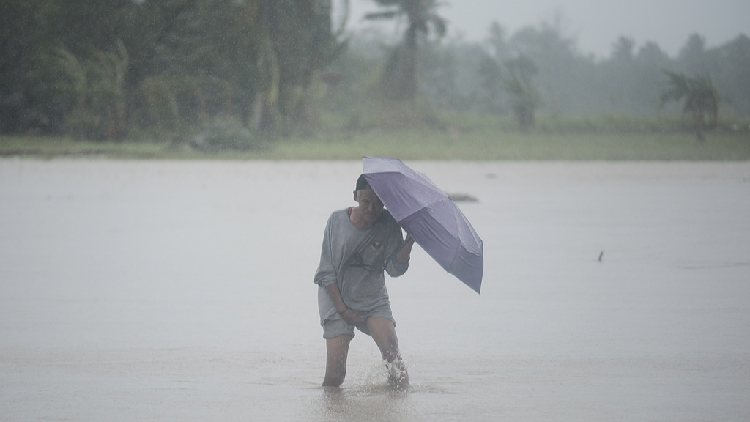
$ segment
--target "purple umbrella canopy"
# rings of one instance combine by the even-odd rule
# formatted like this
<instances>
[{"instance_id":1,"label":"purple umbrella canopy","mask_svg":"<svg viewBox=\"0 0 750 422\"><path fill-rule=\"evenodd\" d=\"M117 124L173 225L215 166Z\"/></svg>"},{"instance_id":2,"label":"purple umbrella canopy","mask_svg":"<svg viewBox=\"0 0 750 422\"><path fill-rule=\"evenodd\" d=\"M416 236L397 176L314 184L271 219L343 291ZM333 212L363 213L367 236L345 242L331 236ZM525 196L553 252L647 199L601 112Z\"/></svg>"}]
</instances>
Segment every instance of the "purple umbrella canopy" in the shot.
<instances>
[{"instance_id":1,"label":"purple umbrella canopy","mask_svg":"<svg viewBox=\"0 0 750 422\"><path fill-rule=\"evenodd\" d=\"M411 169L398 159L379 157L364 157L363 162L365 178L391 214L427 253L446 270L479 294L483 273L483 243L469 222L454 202L425 175Z\"/></svg>"}]
</instances>

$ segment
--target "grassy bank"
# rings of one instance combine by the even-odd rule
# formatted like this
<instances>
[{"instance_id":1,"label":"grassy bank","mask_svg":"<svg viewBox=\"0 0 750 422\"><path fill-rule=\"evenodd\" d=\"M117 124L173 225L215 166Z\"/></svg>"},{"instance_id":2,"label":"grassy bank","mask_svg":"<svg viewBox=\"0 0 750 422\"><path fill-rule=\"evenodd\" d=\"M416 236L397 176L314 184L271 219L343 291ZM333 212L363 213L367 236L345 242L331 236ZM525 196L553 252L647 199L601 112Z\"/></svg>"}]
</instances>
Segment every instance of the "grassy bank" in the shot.
<instances>
[{"instance_id":1,"label":"grassy bank","mask_svg":"<svg viewBox=\"0 0 750 422\"><path fill-rule=\"evenodd\" d=\"M708 133L706 142L699 142L693 134L685 132L659 133L572 133L497 131L489 128L473 129L448 128L440 130L425 129L392 131L375 130L358 132L339 131L305 136L290 136L260 142L260 148L247 151L201 151L186 145L173 145L168 142L147 140L116 142L79 141L65 138L31 137L0 137L0 157L28 157L44 159L61 158L160 159L310 160L340 160L359 159L364 155L392 156L404 159L445 160L686 160L726 161L750 160L750 133L729 131Z\"/></svg>"}]
</instances>

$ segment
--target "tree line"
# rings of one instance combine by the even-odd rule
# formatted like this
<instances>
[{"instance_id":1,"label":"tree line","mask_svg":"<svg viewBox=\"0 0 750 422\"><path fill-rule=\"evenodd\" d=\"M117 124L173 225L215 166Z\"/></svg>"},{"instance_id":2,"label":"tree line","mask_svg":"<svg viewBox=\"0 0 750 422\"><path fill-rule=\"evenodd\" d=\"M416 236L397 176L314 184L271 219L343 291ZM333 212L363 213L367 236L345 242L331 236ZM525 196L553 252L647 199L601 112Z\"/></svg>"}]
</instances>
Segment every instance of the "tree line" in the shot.
<instances>
[{"instance_id":1,"label":"tree line","mask_svg":"<svg viewBox=\"0 0 750 422\"><path fill-rule=\"evenodd\" d=\"M543 22L536 26L529 26L509 35L499 23L491 24L486 42L478 44L459 41L435 44L432 53L435 57L426 60L447 62L459 76L453 79L454 108L504 109L509 112L520 106L518 97L528 97L526 101L535 104L547 113L574 115L604 113L635 115L648 115L657 113L662 104L661 93L672 88L671 72L690 78L703 77L710 78L718 93L726 114L742 117L750 117L750 46L750 38L743 34L721 46L708 48L704 37L692 33L676 57L670 57L654 42L647 42L638 48L632 39L621 37L613 42L611 56L601 59L580 53L573 38L566 37L559 23ZM436 74L434 78L444 78L444 75Z\"/></svg>"},{"instance_id":2,"label":"tree line","mask_svg":"<svg viewBox=\"0 0 750 422\"><path fill-rule=\"evenodd\" d=\"M639 47L625 36L615 41L611 57L601 60L581 53L556 22L530 26L509 35L499 23L490 26L485 43L467 42L450 36L450 28L439 12L443 3L436 0L372 0L382 8L364 18L372 20L400 20L403 31L397 38L346 32L348 0L4 0L0 6L0 133L62 134L93 139L123 139L141 131L167 136L199 131L221 122L252 131L273 133L291 127L317 128L325 114L341 117L353 129L376 110L414 110L513 115L522 128L533 127L536 113L559 115L609 114L642 116L674 111L668 101L683 101L687 113L690 96L679 92L679 81L708 81L715 96L716 110L705 111L712 122L720 105L724 114L746 119L750 114L750 39L742 34L725 45L708 49L701 35L691 35L677 57L669 57L653 41Z\"/></svg>"},{"instance_id":3,"label":"tree line","mask_svg":"<svg viewBox=\"0 0 750 422\"><path fill-rule=\"evenodd\" d=\"M346 46L342 34L345 17L337 21L328 0L6 0L0 8L0 132L9 133L32 130L52 134L66 133L90 138L123 139L132 127L156 127L175 133L184 127L206 124L216 118L235 119L244 126L267 130L286 120L302 122L313 119L311 86L315 77Z\"/></svg>"}]
</instances>

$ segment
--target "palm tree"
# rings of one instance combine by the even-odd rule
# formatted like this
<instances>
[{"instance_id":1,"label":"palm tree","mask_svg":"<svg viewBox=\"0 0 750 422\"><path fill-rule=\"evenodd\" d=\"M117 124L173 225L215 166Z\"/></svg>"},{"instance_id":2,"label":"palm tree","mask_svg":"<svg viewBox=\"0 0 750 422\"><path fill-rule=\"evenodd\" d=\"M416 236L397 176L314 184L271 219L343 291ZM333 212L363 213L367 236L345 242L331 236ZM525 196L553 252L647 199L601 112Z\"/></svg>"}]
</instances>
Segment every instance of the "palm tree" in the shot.
<instances>
[{"instance_id":1,"label":"palm tree","mask_svg":"<svg viewBox=\"0 0 750 422\"><path fill-rule=\"evenodd\" d=\"M432 29L437 36L441 37L445 35L447 27L446 21L436 13L436 9L442 4L435 0L374 0L379 4L390 9L384 11L369 13L363 18L371 20L393 19L405 17L408 23L401 45L394 51L389 60L383 75L382 84L386 94L389 98L400 101L407 101L415 99L417 87L418 36L428 36Z\"/></svg>"},{"instance_id":2,"label":"palm tree","mask_svg":"<svg viewBox=\"0 0 750 422\"><path fill-rule=\"evenodd\" d=\"M706 116L709 118L709 127L716 127L718 119L718 111L719 95L713 84L709 74L697 75L691 78L685 75L664 70L665 74L669 77L669 86L661 93L661 104L662 106L668 102L684 100L683 113L691 113L694 129L699 140L706 140L703 134Z\"/></svg>"},{"instance_id":3,"label":"palm tree","mask_svg":"<svg viewBox=\"0 0 750 422\"><path fill-rule=\"evenodd\" d=\"M507 60L504 63L507 70L504 80L504 90L511 95L514 114L521 130L525 131L531 129L535 126L535 112L540 104L540 96L531 79L538 73L538 68L532 59L527 56L522 55L513 59Z\"/></svg>"}]
</instances>

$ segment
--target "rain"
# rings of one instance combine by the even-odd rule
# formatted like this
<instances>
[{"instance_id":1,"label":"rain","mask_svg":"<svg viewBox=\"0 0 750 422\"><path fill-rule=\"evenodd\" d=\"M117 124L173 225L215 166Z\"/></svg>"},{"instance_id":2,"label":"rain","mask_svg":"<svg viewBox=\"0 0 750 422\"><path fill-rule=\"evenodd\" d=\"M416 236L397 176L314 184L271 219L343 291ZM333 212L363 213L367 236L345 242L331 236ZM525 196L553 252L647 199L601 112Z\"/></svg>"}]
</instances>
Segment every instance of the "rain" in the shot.
<instances>
[{"instance_id":1,"label":"rain","mask_svg":"<svg viewBox=\"0 0 750 422\"><path fill-rule=\"evenodd\" d=\"M521 5L487 0L116 0L4 1L0 8L0 420L368 421L605 420L748 420L750 416L750 241L750 45L747 2L654 2L529 1ZM319 314L317 276L327 218L338 211L356 226L358 176L372 175L371 187L415 243L404 274L384 277L400 353L396 362L359 327L350 342L342 385L323 387L328 348ZM461 268L437 259L429 225L411 212L400 214L366 166L371 157L396 158L418 175L393 197L415 199L408 186L423 182L451 213L447 223L476 242L465 249ZM408 368L408 385L391 383L392 369ZM361 271L382 272L365 254L359 254ZM334 305L333 314L366 312ZM471 266L471 283L459 274Z\"/></svg>"}]
</instances>

